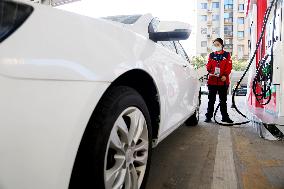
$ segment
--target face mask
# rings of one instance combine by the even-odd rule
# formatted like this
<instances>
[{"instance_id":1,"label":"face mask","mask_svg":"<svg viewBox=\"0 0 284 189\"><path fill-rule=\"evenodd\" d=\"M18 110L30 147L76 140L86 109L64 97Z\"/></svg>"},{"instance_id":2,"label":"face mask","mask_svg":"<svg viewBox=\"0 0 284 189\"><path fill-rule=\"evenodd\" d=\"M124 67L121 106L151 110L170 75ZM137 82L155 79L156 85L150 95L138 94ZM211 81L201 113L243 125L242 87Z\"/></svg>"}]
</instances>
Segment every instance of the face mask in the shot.
<instances>
[{"instance_id":1,"label":"face mask","mask_svg":"<svg viewBox=\"0 0 284 189\"><path fill-rule=\"evenodd\" d=\"M217 51L221 51L222 49L222 47L220 47L212 46L212 49L215 53Z\"/></svg>"}]
</instances>

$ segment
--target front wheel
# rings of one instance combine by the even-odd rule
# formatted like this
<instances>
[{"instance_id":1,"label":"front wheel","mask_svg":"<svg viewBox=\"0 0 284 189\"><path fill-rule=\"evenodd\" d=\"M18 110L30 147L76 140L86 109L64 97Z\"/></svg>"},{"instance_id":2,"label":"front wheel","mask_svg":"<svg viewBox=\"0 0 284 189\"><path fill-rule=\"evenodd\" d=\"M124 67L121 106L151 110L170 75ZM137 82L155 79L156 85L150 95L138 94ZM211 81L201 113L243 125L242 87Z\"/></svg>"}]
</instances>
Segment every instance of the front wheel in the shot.
<instances>
[{"instance_id":1,"label":"front wheel","mask_svg":"<svg viewBox=\"0 0 284 189\"><path fill-rule=\"evenodd\" d=\"M122 86L111 89L100 102L95 112L93 125L89 125L86 130L82 141L79 150L73 170L70 184L70 188L80 188L133 189L145 188L147 178L149 170L152 144L151 143L152 137L150 117L147 107L141 95L132 88Z\"/></svg>"},{"instance_id":2,"label":"front wheel","mask_svg":"<svg viewBox=\"0 0 284 189\"><path fill-rule=\"evenodd\" d=\"M186 120L185 123L186 126L197 126L199 121L199 112L200 111L196 110L193 115Z\"/></svg>"}]
</instances>

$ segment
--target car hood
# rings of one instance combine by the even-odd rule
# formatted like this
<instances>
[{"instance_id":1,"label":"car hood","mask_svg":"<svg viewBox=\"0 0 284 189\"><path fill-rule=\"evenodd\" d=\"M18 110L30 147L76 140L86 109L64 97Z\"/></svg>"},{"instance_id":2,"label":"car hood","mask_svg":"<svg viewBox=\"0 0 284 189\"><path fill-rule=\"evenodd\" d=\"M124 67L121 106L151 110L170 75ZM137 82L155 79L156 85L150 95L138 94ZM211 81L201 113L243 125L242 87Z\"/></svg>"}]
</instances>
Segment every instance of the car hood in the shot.
<instances>
[{"instance_id":1,"label":"car hood","mask_svg":"<svg viewBox=\"0 0 284 189\"><path fill-rule=\"evenodd\" d=\"M103 81L110 82L120 75L129 70L134 69L144 69L142 62L153 54L154 49L150 50L147 46L153 42L144 36L134 31L135 29L130 29L122 25L101 19L95 19L48 7L47 6L33 5L35 9L33 13L20 28L7 39L0 44L0 74L5 76L22 79L74 80L83 81Z\"/></svg>"}]
</instances>

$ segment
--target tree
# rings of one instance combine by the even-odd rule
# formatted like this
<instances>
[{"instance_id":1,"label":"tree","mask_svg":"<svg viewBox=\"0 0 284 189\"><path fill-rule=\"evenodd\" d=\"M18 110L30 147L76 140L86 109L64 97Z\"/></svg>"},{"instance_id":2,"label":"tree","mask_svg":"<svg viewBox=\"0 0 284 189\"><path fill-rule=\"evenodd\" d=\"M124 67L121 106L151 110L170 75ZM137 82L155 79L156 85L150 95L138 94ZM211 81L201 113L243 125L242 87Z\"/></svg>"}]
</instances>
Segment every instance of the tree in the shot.
<instances>
[{"instance_id":1,"label":"tree","mask_svg":"<svg viewBox=\"0 0 284 189\"><path fill-rule=\"evenodd\" d=\"M233 70L238 71L244 71L246 69L247 65L247 61L243 60L237 60L236 56L233 56L232 59L232 64Z\"/></svg>"},{"instance_id":2,"label":"tree","mask_svg":"<svg viewBox=\"0 0 284 189\"><path fill-rule=\"evenodd\" d=\"M191 60L192 65L193 63L194 69L199 69L197 68L203 67L205 66L207 62L207 58L203 56L193 56Z\"/></svg>"},{"instance_id":3,"label":"tree","mask_svg":"<svg viewBox=\"0 0 284 189\"><path fill-rule=\"evenodd\" d=\"M244 71L246 69L247 65L247 61L245 60L237 60L236 56L233 56L232 59L232 64L233 70L238 71ZM195 69L199 69L197 68L204 67L207 63L207 57L201 56L194 56L191 58L191 62Z\"/></svg>"}]
</instances>

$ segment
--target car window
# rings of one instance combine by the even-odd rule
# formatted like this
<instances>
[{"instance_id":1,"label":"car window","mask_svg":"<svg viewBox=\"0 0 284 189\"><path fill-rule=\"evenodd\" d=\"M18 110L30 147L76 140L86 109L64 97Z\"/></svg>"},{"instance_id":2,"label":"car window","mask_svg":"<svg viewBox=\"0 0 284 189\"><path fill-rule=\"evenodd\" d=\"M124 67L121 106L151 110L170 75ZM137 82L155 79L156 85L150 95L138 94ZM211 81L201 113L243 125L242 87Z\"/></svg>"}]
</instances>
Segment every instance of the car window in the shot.
<instances>
[{"instance_id":1,"label":"car window","mask_svg":"<svg viewBox=\"0 0 284 189\"><path fill-rule=\"evenodd\" d=\"M175 53L177 53L175 46L173 41L158 41L157 43L174 52Z\"/></svg>"},{"instance_id":2,"label":"car window","mask_svg":"<svg viewBox=\"0 0 284 189\"><path fill-rule=\"evenodd\" d=\"M188 61L189 61L189 59L186 53L181 44L177 41L174 42L177 52L177 54L178 54L183 58Z\"/></svg>"},{"instance_id":3,"label":"car window","mask_svg":"<svg viewBox=\"0 0 284 189\"><path fill-rule=\"evenodd\" d=\"M20 27L25 21L32 13L33 11L33 7L31 6L16 2L10 1L2 1L0 0L0 43L3 41Z\"/></svg>"}]
</instances>

